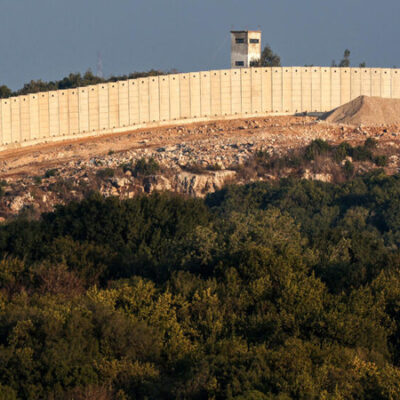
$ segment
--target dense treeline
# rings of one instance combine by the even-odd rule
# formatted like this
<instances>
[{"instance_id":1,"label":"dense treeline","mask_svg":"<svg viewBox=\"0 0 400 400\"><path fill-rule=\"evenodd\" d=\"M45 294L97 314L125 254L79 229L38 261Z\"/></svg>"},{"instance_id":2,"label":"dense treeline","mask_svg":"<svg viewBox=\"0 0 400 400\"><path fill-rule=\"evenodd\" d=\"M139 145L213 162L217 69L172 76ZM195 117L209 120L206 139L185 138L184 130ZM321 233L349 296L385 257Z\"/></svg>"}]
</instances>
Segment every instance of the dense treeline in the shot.
<instances>
[{"instance_id":1,"label":"dense treeline","mask_svg":"<svg viewBox=\"0 0 400 400\"><path fill-rule=\"evenodd\" d=\"M13 91L5 85L0 86L0 98L5 98L33 93L57 90L63 90L94 85L101 83L112 82L151 76L156 76L165 74L164 72L157 70L151 70L147 72L134 72L127 75L113 76L106 78L99 77L93 74L91 70L88 70L85 74L77 73L71 73L66 77L58 81L50 81L48 82L40 80L33 80L26 84L19 90Z\"/></svg>"},{"instance_id":2,"label":"dense treeline","mask_svg":"<svg viewBox=\"0 0 400 400\"><path fill-rule=\"evenodd\" d=\"M228 187L202 200L157 194L125 201L93 195L85 201L64 206L36 221L19 219L0 227L0 288L0 399L11 399L399 399L400 392L400 175L388 177L380 170L338 185L289 178L274 185L263 183Z\"/></svg>"}]
</instances>

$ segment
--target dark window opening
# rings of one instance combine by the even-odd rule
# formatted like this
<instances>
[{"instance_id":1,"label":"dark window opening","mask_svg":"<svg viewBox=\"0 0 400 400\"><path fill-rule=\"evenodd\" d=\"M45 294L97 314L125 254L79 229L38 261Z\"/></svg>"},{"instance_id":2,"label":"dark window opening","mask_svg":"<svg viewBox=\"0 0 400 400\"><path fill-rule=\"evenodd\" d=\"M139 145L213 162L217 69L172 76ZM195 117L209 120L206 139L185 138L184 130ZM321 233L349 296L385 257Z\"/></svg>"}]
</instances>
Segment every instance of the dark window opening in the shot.
<instances>
[{"instance_id":1,"label":"dark window opening","mask_svg":"<svg viewBox=\"0 0 400 400\"><path fill-rule=\"evenodd\" d=\"M236 42L237 44L241 44L245 43L245 39L243 38L236 38Z\"/></svg>"},{"instance_id":2,"label":"dark window opening","mask_svg":"<svg viewBox=\"0 0 400 400\"><path fill-rule=\"evenodd\" d=\"M236 61L235 64L237 66L244 66L244 62L242 61Z\"/></svg>"},{"instance_id":3,"label":"dark window opening","mask_svg":"<svg viewBox=\"0 0 400 400\"><path fill-rule=\"evenodd\" d=\"M253 44L258 44L259 43L259 39L250 39L250 43Z\"/></svg>"}]
</instances>

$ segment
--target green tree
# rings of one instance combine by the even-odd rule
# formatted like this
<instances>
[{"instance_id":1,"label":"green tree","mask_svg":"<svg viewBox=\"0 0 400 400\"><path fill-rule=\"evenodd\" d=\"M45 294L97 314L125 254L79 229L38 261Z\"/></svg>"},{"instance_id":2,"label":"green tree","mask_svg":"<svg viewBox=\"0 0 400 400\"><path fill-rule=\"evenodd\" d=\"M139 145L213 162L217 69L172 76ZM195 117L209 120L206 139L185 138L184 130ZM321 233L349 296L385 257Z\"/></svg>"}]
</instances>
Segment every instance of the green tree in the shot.
<instances>
[{"instance_id":1,"label":"green tree","mask_svg":"<svg viewBox=\"0 0 400 400\"><path fill-rule=\"evenodd\" d=\"M349 49L346 49L344 52L343 58L341 61L340 60L339 67L346 68L350 67L350 55L351 53Z\"/></svg>"},{"instance_id":2,"label":"green tree","mask_svg":"<svg viewBox=\"0 0 400 400\"><path fill-rule=\"evenodd\" d=\"M252 64L253 66L270 67L277 67L281 66L281 61L280 56L273 52L270 46L271 45L266 45L261 54L261 57L259 61Z\"/></svg>"},{"instance_id":3,"label":"green tree","mask_svg":"<svg viewBox=\"0 0 400 400\"><path fill-rule=\"evenodd\" d=\"M0 98L8 98L8 97L12 96L12 91L5 85L1 85L0 88Z\"/></svg>"}]
</instances>

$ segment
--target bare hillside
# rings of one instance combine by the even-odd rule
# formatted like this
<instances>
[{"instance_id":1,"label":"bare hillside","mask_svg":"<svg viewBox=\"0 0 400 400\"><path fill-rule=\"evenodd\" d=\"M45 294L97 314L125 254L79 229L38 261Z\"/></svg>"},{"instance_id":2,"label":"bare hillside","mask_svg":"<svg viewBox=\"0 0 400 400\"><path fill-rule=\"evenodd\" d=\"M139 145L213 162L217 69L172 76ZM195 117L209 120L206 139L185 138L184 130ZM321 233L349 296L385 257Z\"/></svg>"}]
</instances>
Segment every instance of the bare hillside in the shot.
<instances>
[{"instance_id":1,"label":"bare hillside","mask_svg":"<svg viewBox=\"0 0 400 400\"><path fill-rule=\"evenodd\" d=\"M296 152L308 145L314 140L321 139L333 145L346 141L355 146L362 145L367 138L373 138L378 144L373 156L386 155L385 168L388 173L397 172L399 164L400 126L382 127L360 127L345 126L319 121L311 117L266 117L255 119L223 121L171 127L158 128L110 136L45 145L0 153L0 218L6 218L25 210L35 214L52 210L55 205L84 197L91 191L98 191L107 197L112 195L129 198L141 193L149 193L155 190L169 190L191 196L203 196L230 182L245 183L261 180L271 180L292 175L299 177L329 181L343 178L343 166L345 161L355 161L348 157L339 164L320 156L315 159L302 162ZM354 162L355 172L362 172L377 167L371 160ZM289 153L294 161L287 158Z\"/></svg>"}]
</instances>

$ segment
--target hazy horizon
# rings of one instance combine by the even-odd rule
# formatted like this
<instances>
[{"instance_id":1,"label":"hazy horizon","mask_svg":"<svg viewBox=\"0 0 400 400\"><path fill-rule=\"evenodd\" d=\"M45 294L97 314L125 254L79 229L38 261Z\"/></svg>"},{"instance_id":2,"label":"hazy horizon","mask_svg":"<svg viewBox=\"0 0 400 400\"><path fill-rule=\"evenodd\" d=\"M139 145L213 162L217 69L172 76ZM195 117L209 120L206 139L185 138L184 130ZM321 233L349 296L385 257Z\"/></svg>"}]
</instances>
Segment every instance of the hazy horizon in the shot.
<instances>
[{"instance_id":1,"label":"hazy horizon","mask_svg":"<svg viewBox=\"0 0 400 400\"><path fill-rule=\"evenodd\" d=\"M230 62L230 49L229 30L234 29L261 29L263 33L263 47L267 42L279 54L284 65L330 65L333 59L340 62L345 48L350 48L352 65L356 66L364 60L370 67L392 67L400 64L400 55L395 51L400 28L396 20L400 10L400 3L393 0L384 0L379 3L369 0L339 0L334 3L311 0L299 3L288 0L278 2L255 0L245 2L221 0L217 1L204 0L200 2L178 0L118 1L96 0L57 2L53 0L0 0L0 46L2 56L0 66L0 85L5 84L15 91L31 79L58 80L72 72L84 72L89 68L96 73L98 51L102 54L104 76L108 76L152 69L188 71L229 68Z\"/></svg>"}]
</instances>

